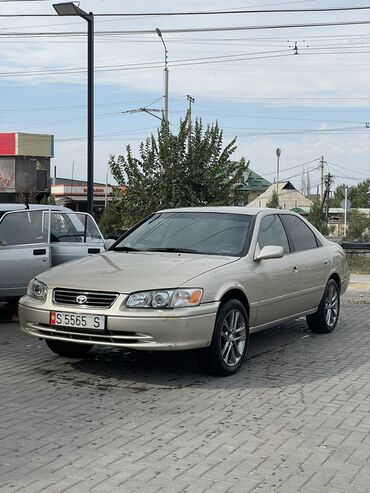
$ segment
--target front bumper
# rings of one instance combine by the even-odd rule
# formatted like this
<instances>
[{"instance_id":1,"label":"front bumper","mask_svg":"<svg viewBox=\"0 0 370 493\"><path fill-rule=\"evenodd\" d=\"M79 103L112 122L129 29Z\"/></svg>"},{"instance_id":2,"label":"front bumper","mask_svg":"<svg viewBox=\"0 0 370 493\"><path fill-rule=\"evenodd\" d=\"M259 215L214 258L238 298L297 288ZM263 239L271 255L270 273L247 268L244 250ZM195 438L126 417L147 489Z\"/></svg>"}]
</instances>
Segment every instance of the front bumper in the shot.
<instances>
[{"instance_id":1,"label":"front bumper","mask_svg":"<svg viewBox=\"0 0 370 493\"><path fill-rule=\"evenodd\" d=\"M75 307L36 302L28 296L24 296L19 302L19 314L21 330L30 335L38 338L104 346L108 346L146 350L180 350L200 348L208 346L211 341L219 302L207 303L199 306L166 310L132 310L122 311L112 308L104 310L94 309L83 309ZM64 311L74 313L104 315L106 319L106 331L85 330L69 328L51 327L49 322L50 318L50 311Z\"/></svg>"}]
</instances>

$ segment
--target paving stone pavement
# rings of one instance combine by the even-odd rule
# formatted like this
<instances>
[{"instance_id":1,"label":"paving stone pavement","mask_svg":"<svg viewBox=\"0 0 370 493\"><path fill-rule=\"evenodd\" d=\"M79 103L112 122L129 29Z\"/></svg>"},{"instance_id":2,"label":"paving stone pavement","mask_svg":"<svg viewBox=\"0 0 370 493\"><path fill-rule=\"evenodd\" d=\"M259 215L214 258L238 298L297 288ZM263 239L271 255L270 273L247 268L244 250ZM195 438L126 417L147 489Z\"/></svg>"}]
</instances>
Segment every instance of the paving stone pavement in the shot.
<instances>
[{"instance_id":1,"label":"paving stone pavement","mask_svg":"<svg viewBox=\"0 0 370 493\"><path fill-rule=\"evenodd\" d=\"M228 378L215 378L203 375L198 369L191 353L150 354L104 349L94 350L87 360L65 359L52 354L42 342L20 333L17 323L0 323L0 492L64 492L77 493L142 492L241 493L253 492L354 493L370 492L370 306L344 304L339 325L332 335L320 335L309 332L304 319L252 336L249 357L239 374Z\"/></svg>"}]
</instances>

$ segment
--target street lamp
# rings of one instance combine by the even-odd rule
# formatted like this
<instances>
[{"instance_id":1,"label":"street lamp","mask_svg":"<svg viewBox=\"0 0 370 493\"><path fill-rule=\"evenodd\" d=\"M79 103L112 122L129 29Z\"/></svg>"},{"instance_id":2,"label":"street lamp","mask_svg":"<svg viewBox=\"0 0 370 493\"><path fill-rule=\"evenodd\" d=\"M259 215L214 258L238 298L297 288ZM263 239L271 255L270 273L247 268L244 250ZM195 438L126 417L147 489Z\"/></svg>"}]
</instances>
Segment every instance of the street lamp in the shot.
<instances>
[{"instance_id":1,"label":"street lamp","mask_svg":"<svg viewBox=\"0 0 370 493\"><path fill-rule=\"evenodd\" d=\"M164 120L168 125L168 75L169 75L167 63L168 59L167 54L168 56L168 51L161 32L159 28L156 28L156 31L161 40L164 47L165 52L164 67L165 65L164 72L164 105L163 112L164 116Z\"/></svg>"},{"instance_id":2,"label":"street lamp","mask_svg":"<svg viewBox=\"0 0 370 493\"><path fill-rule=\"evenodd\" d=\"M276 149L277 163L276 180L276 191L278 195L279 193L279 165L280 161L281 149L279 148Z\"/></svg>"},{"instance_id":3,"label":"street lamp","mask_svg":"<svg viewBox=\"0 0 370 493\"><path fill-rule=\"evenodd\" d=\"M72 2L53 4L53 6L59 16L79 16L88 22L88 65L87 69L88 81L88 117L87 156L87 212L93 215L93 196L94 174L94 16L92 12L87 13Z\"/></svg>"}]
</instances>

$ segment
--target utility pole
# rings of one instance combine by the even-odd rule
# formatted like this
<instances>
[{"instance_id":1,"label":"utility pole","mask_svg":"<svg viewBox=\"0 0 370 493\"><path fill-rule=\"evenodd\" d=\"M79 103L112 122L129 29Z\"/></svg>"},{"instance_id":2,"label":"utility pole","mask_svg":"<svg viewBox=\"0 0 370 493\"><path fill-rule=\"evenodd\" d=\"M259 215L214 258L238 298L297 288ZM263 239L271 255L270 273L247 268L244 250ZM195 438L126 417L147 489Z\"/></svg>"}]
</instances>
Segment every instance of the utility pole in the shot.
<instances>
[{"instance_id":1,"label":"utility pole","mask_svg":"<svg viewBox=\"0 0 370 493\"><path fill-rule=\"evenodd\" d=\"M301 178L301 193L306 196L307 194L307 188L306 175L306 171L304 166L303 166Z\"/></svg>"},{"instance_id":2,"label":"utility pole","mask_svg":"<svg viewBox=\"0 0 370 493\"><path fill-rule=\"evenodd\" d=\"M332 176L329 172L325 177L325 190L323 200L321 204L322 210L325 202L326 206L326 224L328 224L329 211L329 207L331 188L331 184L333 183L334 179L333 174Z\"/></svg>"},{"instance_id":3,"label":"utility pole","mask_svg":"<svg viewBox=\"0 0 370 493\"><path fill-rule=\"evenodd\" d=\"M187 99L189 103L188 110L188 118L189 126L191 126L191 118L192 104L196 101L194 100L196 99L189 95L187 95Z\"/></svg>"},{"instance_id":4,"label":"utility pole","mask_svg":"<svg viewBox=\"0 0 370 493\"><path fill-rule=\"evenodd\" d=\"M347 216L348 198L348 188L346 185L344 188L344 210L345 208L344 217L344 239L346 239L347 231Z\"/></svg>"},{"instance_id":5,"label":"utility pole","mask_svg":"<svg viewBox=\"0 0 370 493\"><path fill-rule=\"evenodd\" d=\"M324 164L326 164L326 162L324 160L324 156L322 156L320 161L321 179L320 197L320 201L323 202L324 192Z\"/></svg>"},{"instance_id":6,"label":"utility pole","mask_svg":"<svg viewBox=\"0 0 370 493\"><path fill-rule=\"evenodd\" d=\"M168 124L168 90L169 92L168 85L169 74L168 67L168 51L161 32L159 28L156 28L156 31L161 40L162 43L164 47L165 58L164 59L164 94L163 99L164 97L163 112L163 118L166 124Z\"/></svg>"}]
</instances>

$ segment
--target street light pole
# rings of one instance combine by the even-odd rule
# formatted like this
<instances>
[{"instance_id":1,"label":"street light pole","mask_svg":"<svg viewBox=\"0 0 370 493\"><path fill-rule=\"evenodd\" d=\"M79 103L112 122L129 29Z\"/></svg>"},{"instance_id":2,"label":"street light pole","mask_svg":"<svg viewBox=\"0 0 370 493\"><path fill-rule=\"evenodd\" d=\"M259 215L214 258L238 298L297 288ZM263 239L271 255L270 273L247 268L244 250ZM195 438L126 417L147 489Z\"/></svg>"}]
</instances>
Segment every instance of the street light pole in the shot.
<instances>
[{"instance_id":1,"label":"street light pole","mask_svg":"<svg viewBox=\"0 0 370 493\"><path fill-rule=\"evenodd\" d=\"M53 6L59 16L78 16L84 19L88 24L88 64L87 68L88 84L87 93L88 91L88 104L87 153L87 211L89 214L93 214L93 196L94 174L94 16L92 12L85 12L72 2L66 2L64 3L54 4Z\"/></svg>"},{"instance_id":2,"label":"street light pole","mask_svg":"<svg viewBox=\"0 0 370 493\"><path fill-rule=\"evenodd\" d=\"M94 210L93 207L94 165L94 18L91 11L89 14L90 19L88 22L88 137L87 160L87 212L93 215Z\"/></svg>"},{"instance_id":3,"label":"street light pole","mask_svg":"<svg viewBox=\"0 0 370 493\"><path fill-rule=\"evenodd\" d=\"M279 148L276 149L277 162L276 179L276 192L278 196L279 194L279 175L280 161L281 149Z\"/></svg>"},{"instance_id":4,"label":"street light pole","mask_svg":"<svg viewBox=\"0 0 370 493\"><path fill-rule=\"evenodd\" d=\"M161 40L164 47L165 52L165 56L164 63L165 61L164 76L164 95L163 114L164 120L168 125L168 93L169 89L168 84L169 75L168 66L168 51L161 32L159 28L156 28L156 31Z\"/></svg>"}]
</instances>

